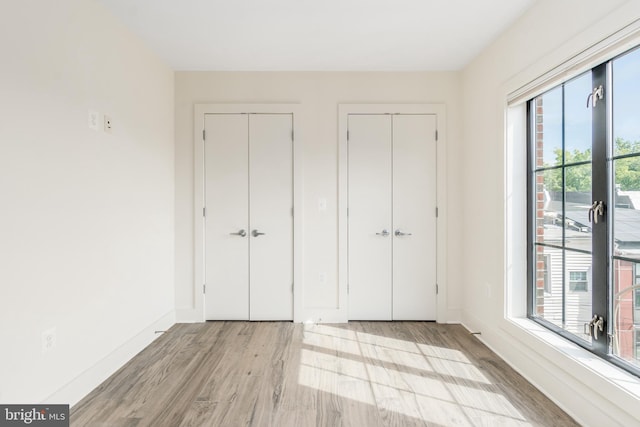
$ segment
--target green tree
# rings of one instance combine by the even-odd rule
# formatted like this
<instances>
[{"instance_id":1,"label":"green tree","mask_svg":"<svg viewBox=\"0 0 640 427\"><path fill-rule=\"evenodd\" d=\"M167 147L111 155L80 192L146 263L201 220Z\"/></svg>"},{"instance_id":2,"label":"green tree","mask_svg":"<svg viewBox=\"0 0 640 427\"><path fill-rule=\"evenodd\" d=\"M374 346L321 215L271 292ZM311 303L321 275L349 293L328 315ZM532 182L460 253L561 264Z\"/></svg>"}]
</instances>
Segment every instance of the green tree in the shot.
<instances>
[{"instance_id":1,"label":"green tree","mask_svg":"<svg viewBox=\"0 0 640 427\"><path fill-rule=\"evenodd\" d=\"M640 191L640 157L628 157L630 158L619 159L615 161L615 184L623 191ZM616 139L615 150L614 152L616 156L631 154L636 153L640 153L640 141L632 142L619 138Z\"/></svg>"},{"instance_id":2,"label":"green tree","mask_svg":"<svg viewBox=\"0 0 640 427\"><path fill-rule=\"evenodd\" d=\"M586 192L591 190L591 168L590 164L584 164L575 166L567 166L565 169L565 187L567 192ZM563 163L563 152L560 148L554 149L555 159L555 164L563 164L568 165L587 161L591 160L591 149L587 149L582 151L576 149L572 151L565 150ZM548 191L562 191L562 168L545 171L545 184Z\"/></svg>"},{"instance_id":3,"label":"green tree","mask_svg":"<svg viewBox=\"0 0 640 427\"><path fill-rule=\"evenodd\" d=\"M563 151L559 148L554 150L556 165L564 164L569 165L565 169L565 187L567 192L587 192L591 190L591 164L569 166L573 164L591 160L591 149L570 151L565 149L563 162ZM622 191L640 191L640 156L621 159L615 161L615 182ZM544 180L546 189L550 191L562 191L562 168L544 171ZM640 141L631 142L617 137L614 147L614 154L618 156L630 154L640 154Z\"/></svg>"}]
</instances>

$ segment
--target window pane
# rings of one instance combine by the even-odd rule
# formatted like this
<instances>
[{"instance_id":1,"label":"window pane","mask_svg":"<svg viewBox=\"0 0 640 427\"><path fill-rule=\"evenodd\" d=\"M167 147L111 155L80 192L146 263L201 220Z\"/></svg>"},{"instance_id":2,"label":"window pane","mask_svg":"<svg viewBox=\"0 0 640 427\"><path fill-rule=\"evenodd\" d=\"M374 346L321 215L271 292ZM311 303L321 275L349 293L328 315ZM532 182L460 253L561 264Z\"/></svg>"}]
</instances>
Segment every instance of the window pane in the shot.
<instances>
[{"instance_id":1,"label":"window pane","mask_svg":"<svg viewBox=\"0 0 640 427\"><path fill-rule=\"evenodd\" d=\"M591 70L565 84L564 103L565 154L565 164L591 160L592 128L592 110L586 106L586 99L588 95L592 90L592 81Z\"/></svg>"},{"instance_id":2,"label":"window pane","mask_svg":"<svg viewBox=\"0 0 640 427\"><path fill-rule=\"evenodd\" d=\"M536 241L540 243L544 243L562 246L562 224L563 220L562 209L562 169L559 168L535 173L536 209L535 216L536 220L535 227Z\"/></svg>"},{"instance_id":3,"label":"window pane","mask_svg":"<svg viewBox=\"0 0 640 427\"><path fill-rule=\"evenodd\" d=\"M535 141L536 147L534 159L535 159L534 169L545 166L562 165L562 87L558 87L536 98L534 103L535 107Z\"/></svg>"},{"instance_id":4,"label":"window pane","mask_svg":"<svg viewBox=\"0 0 640 427\"><path fill-rule=\"evenodd\" d=\"M576 166L570 166L565 168L565 218L564 222L565 230L565 246L591 252L591 226L589 220L589 209L592 201L591 188L592 175L591 164Z\"/></svg>"},{"instance_id":5,"label":"window pane","mask_svg":"<svg viewBox=\"0 0 640 427\"><path fill-rule=\"evenodd\" d=\"M566 277L565 300L565 329L580 338L590 342L591 339L589 335L584 334L584 324L590 322L592 315L592 301L591 270L591 255L587 255L572 251L567 250L565 253L566 270L568 273Z\"/></svg>"},{"instance_id":6,"label":"window pane","mask_svg":"<svg viewBox=\"0 0 640 427\"><path fill-rule=\"evenodd\" d=\"M536 251L536 291L535 312L537 316L557 325L557 326L562 327L563 276L563 251L559 249L536 245L535 249Z\"/></svg>"},{"instance_id":7,"label":"window pane","mask_svg":"<svg viewBox=\"0 0 640 427\"><path fill-rule=\"evenodd\" d=\"M614 259L614 286L612 293L613 314L611 323L613 326L613 337L611 345L613 354L625 360L633 363L639 365L638 343L640 326L640 319L637 315L640 310L638 302L637 294L634 287L640 285L639 277L634 273L640 271L640 264L631 262L624 260Z\"/></svg>"},{"instance_id":8,"label":"window pane","mask_svg":"<svg viewBox=\"0 0 640 427\"><path fill-rule=\"evenodd\" d=\"M619 155L640 152L640 122L638 118L638 109L637 104L640 99L640 50L635 50L613 61L613 115L614 155Z\"/></svg>"},{"instance_id":9,"label":"window pane","mask_svg":"<svg viewBox=\"0 0 640 427\"><path fill-rule=\"evenodd\" d=\"M592 316L591 307L591 256L572 251L564 251L559 249L536 245L536 267L535 278L536 288L535 311L536 316L544 319L586 341L591 343L591 338L588 334L584 334L584 324L589 322ZM566 269L562 267L566 264Z\"/></svg>"},{"instance_id":10,"label":"window pane","mask_svg":"<svg viewBox=\"0 0 640 427\"><path fill-rule=\"evenodd\" d=\"M614 199L615 201L615 208L613 217L614 243L614 255L622 256L636 259L640 259L640 156L620 159L614 161L615 191Z\"/></svg>"}]
</instances>

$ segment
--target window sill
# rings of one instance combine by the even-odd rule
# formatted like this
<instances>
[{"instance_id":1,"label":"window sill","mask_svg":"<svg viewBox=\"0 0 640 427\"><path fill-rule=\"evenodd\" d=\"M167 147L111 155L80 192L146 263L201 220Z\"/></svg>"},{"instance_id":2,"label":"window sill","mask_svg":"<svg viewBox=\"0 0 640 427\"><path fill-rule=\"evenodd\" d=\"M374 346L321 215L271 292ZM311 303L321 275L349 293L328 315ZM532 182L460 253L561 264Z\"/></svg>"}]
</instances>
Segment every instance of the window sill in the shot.
<instances>
[{"instance_id":1,"label":"window sill","mask_svg":"<svg viewBox=\"0 0 640 427\"><path fill-rule=\"evenodd\" d=\"M504 330L516 339L560 369L571 375L591 389L617 405L624 404L625 400L631 398L637 405L637 399L640 399L640 378L637 377L606 361L527 318L508 318Z\"/></svg>"}]
</instances>

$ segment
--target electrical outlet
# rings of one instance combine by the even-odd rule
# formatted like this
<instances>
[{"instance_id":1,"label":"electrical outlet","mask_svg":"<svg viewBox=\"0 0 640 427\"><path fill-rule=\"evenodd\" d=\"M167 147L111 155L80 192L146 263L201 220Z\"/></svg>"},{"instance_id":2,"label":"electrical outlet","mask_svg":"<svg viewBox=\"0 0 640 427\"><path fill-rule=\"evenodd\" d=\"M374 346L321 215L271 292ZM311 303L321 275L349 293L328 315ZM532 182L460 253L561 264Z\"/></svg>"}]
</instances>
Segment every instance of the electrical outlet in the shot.
<instances>
[{"instance_id":1,"label":"electrical outlet","mask_svg":"<svg viewBox=\"0 0 640 427\"><path fill-rule=\"evenodd\" d=\"M107 133L111 133L112 131L112 123L113 125L112 119L108 116L105 115L104 118L104 131Z\"/></svg>"},{"instance_id":2,"label":"electrical outlet","mask_svg":"<svg viewBox=\"0 0 640 427\"><path fill-rule=\"evenodd\" d=\"M318 278L319 284L322 285L326 284L327 280L327 275L325 272L321 272L320 274L319 272Z\"/></svg>"},{"instance_id":3,"label":"electrical outlet","mask_svg":"<svg viewBox=\"0 0 640 427\"><path fill-rule=\"evenodd\" d=\"M42 332L42 352L47 353L54 349L56 345L57 341L57 336L56 327L48 329Z\"/></svg>"}]
</instances>

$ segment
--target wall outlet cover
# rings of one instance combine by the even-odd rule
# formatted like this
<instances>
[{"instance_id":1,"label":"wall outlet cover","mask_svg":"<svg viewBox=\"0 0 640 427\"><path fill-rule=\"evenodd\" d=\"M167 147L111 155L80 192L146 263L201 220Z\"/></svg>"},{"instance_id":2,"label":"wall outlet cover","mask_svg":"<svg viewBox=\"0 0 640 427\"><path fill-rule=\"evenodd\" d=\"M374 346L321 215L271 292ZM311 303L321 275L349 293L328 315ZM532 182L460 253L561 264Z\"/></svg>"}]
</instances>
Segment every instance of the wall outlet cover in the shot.
<instances>
[{"instance_id":1,"label":"wall outlet cover","mask_svg":"<svg viewBox=\"0 0 640 427\"><path fill-rule=\"evenodd\" d=\"M57 343L57 332L55 327L46 330L42 332L42 353L46 353L54 349Z\"/></svg>"},{"instance_id":2,"label":"wall outlet cover","mask_svg":"<svg viewBox=\"0 0 640 427\"><path fill-rule=\"evenodd\" d=\"M108 116L105 115L104 118L104 131L108 133L111 133L113 128L113 124L112 119Z\"/></svg>"}]
</instances>

